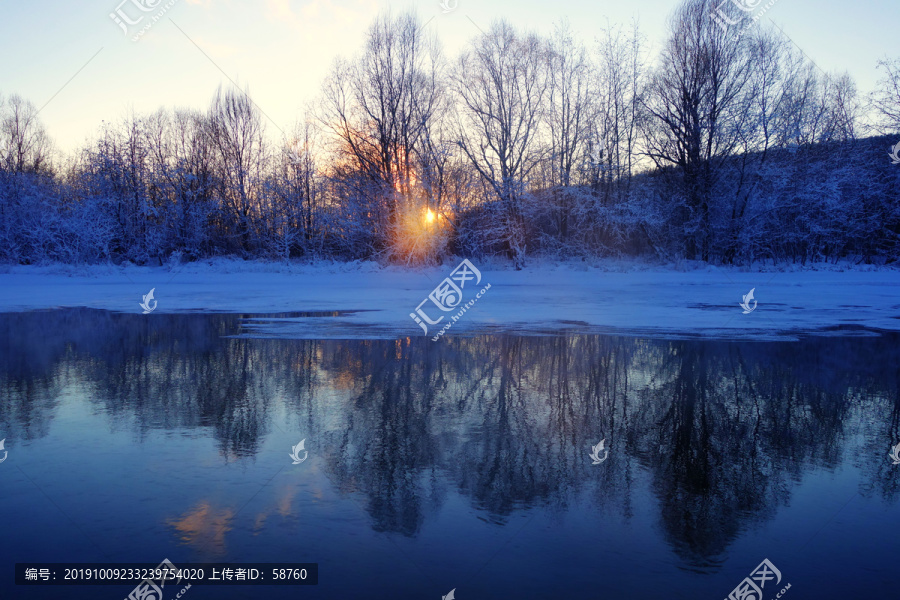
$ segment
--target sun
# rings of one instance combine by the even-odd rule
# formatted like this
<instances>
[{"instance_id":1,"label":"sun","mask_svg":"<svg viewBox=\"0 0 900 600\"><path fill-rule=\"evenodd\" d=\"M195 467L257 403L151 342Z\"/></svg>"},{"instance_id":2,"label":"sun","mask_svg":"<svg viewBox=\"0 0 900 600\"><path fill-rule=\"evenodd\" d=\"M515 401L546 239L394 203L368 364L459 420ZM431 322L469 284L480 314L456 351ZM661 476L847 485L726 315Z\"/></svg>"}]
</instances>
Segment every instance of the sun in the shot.
<instances>
[{"instance_id":1,"label":"sun","mask_svg":"<svg viewBox=\"0 0 900 600\"><path fill-rule=\"evenodd\" d=\"M426 223L430 223L434 222L436 217L432 210L428 209L425 216Z\"/></svg>"}]
</instances>

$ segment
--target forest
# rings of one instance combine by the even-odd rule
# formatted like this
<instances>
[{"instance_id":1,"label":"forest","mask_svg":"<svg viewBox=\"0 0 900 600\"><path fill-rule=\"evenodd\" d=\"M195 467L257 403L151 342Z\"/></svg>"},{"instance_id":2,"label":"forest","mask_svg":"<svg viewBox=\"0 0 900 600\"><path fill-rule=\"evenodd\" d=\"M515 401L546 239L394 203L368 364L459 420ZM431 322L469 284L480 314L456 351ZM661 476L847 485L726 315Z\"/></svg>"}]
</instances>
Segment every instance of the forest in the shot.
<instances>
[{"instance_id":1,"label":"forest","mask_svg":"<svg viewBox=\"0 0 900 600\"><path fill-rule=\"evenodd\" d=\"M451 256L498 257L521 269L532 258L633 257L743 265L765 262L891 264L900 259L900 159L895 158L900 148L900 57L881 59L876 89L860 92L849 73L825 73L774 26L722 23L709 0L684 0L670 16L665 44L653 55L638 24L600 26L590 43L577 38L564 20L545 37L500 19L477 35L458 56L449 56L416 12L382 13L371 24L355 54L336 60L307 112L285 129L268 120L249 88L221 85L206 108L162 108L151 114L130 114L104 123L81 149L67 154L56 149L34 103L16 94L0 95L0 263L161 264L220 256L274 260L369 260L399 264L439 264Z\"/></svg>"}]
</instances>

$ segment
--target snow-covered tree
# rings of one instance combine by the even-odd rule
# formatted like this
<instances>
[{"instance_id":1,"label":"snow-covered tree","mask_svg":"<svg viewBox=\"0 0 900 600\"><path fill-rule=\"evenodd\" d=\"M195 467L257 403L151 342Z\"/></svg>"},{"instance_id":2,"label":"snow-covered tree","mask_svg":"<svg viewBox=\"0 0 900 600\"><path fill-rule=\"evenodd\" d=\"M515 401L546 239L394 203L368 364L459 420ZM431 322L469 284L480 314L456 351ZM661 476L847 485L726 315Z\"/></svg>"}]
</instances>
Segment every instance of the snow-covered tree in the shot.
<instances>
[{"instance_id":1,"label":"snow-covered tree","mask_svg":"<svg viewBox=\"0 0 900 600\"><path fill-rule=\"evenodd\" d=\"M542 142L542 120L548 86L547 67L547 44L536 35L518 31L506 21L497 21L488 31L477 37L459 59L452 74L453 86L458 99L458 145L483 181L492 191L501 208L500 231L508 253L518 269L524 265L526 249L526 226L521 209L521 201L527 187L528 178L544 157L546 150Z\"/></svg>"}]
</instances>

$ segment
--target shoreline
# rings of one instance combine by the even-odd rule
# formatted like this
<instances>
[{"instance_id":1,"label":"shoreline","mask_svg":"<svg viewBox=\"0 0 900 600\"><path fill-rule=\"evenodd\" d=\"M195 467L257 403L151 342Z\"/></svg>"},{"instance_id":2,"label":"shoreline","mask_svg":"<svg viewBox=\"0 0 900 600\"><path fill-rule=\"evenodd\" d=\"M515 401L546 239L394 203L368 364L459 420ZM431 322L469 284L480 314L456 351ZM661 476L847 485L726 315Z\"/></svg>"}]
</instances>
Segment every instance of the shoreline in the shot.
<instances>
[{"instance_id":1,"label":"shoreline","mask_svg":"<svg viewBox=\"0 0 900 600\"><path fill-rule=\"evenodd\" d=\"M492 290L458 320L444 338L481 332L547 335L584 332L661 337L693 337L719 339L769 339L832 331L851 336L854 331L900 331L900 271L888 268L865 270L809 270L756 272L710 267L682 271L659 266L612 264L616 271L581 263L543 264L517 271L479 265ZM154 314L210 312L264 315L350 312L334 316L272 319L258 329L267 336L332 337L426 337L409 314L452 270L452 266L421 268L379 267L371 263L311 265L221 262L215 264L194 263L171 270L164 267L101 268L10 267L0 274L0 313L75 307L100 309L152 318ZM153 288L158 305L153 314L142 316L141 300ZM758 308L745 315L739 303L752 288Z\"/></svg>"}]
</instances>

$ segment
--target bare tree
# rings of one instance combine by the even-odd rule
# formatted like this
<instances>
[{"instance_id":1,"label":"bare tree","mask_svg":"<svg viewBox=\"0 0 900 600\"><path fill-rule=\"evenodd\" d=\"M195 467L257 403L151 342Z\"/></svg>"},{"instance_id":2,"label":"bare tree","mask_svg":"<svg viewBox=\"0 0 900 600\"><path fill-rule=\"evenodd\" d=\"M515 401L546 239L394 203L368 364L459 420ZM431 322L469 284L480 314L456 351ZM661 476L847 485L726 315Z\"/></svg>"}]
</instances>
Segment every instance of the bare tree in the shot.
<instances>
[{"instance_id":1,"label":"bare tree","mask_svg":"<svg viewBox=\"0 0 900 600\"><path fill-rule=\"evenodd\" d=\"M598 41L597 51L598 63L596 88L597 92L597 111L592 134L591 147L591 183L596 186L603 180L628 184L636 166L640 125L644 117L642 99L647 83L647 72L643 37L640 33L637 22L633 22L631 31L625 32L619 27L606 27Z\"/></svg>"},{"instance_id":2,"label":"bare tree","mask_svg":"<svg viewBox=\"0 0 900 600\"><path fill-rule=\"evenodd\" d=\"M309 256L321 253L323 240L320 221L324 195L316 161L318 142L317 131L310 121L294 126L293 135L276 167L273 184L269 191L271 205L269 219L275 246L278 254L286 260L294 254Z\"/></svg>"},{"instance_id":3,"label":"bare tree","mask_svg":"<svg viewBox=\"0 0 900 600\"><path fill-rule=\"evenodd\" d=\"M544 101L548 86L546 44L536 35L519 33L506 21L494 22L488 32L476 38L459 60L453 75L454 88L460 101L458 120L459 130L459 147L501 204L506 249L518 269L524 265L526 248L525 225L520 206L529 175L543 158L540 131Z\"/></svg>"},{"instance_id":4,"label":"bare tree","mask_svg":"<svg viewBox=\"0 0 900 600\"><path fill-rule=\"evenodd\" d=\"M882 134L900 133L900 58L894 59L883 59L878 62L878 68L884 72L883 77L879 80L877 89L870 95L870 102L876 117L875 127Z\"/></svg>"},{"instance_id":5,"label":"bare tree","mask_svg":"<svg viewBox=\"0 0 900 600\"><path fill-rule=\"evenodd\" d=\"M43 125L38 118L38 111L32 103L15 94L4 104L0 97L0 168L12 173L39 172L47 167L51 148L50 140Z\"/></svg>"},{"instance_id":6,"label":"bare tree","mask_svg":"<svg viewBox=\"0 0 900 600\"><path fill-rule=\"evenodd\" d=\"M176 110L172 116L171 143L173 155L172 202L177 212L172 224L175 249L185 252L187 259L195 259L209 252L209 244L214 234L211 228L210 217L216 205L214 194L216 187L216 175L214 169L214 150L206 133L205 117L199 110Z\"/></svg>"},{"instance_id":7,"label":"bare tree","mask_svg":"<svg viewBox=\"0 0 900 600\"><path fill-rule=\"evenodd\" d=\"M827 78L827 84L824 101L828 125L827 129L828 133L826 141L849 141L857 139L862 113L862 108L855 83L848 72L843 74Z\"/></svg>"},{"instance_id":8,"label":"bare tree","mask_svg":"<svg viewBox=\"0 0 900 600\"><path fill-rule=\"evenodd\" d=\"M589 130L593 107L591 91L592 67L583 44L575 40L568 23L559 23L550 41L548 57L549 69L547 104L547 123L550 135L550 160L552 164L552 186L568 187L573 183L572 179L583 156L584 149L588 142Z\"/></svg>"},{"instance_id":9,"label":"bare tree","mask_svg":"<svg viewBox=\"0 0 900 600\"><path fill-rule=\"evenodd\" d=\"M652 117L647 132L647 154L660 167L675 165L680 175L680 196L684 203L682 218L688 255L699 254L703 260L709 260L710 238L710 214L713 190L721 173L722 166L734 153L749 116L743 110L743 100L751 75L752 63L746 40L737 27L724 28L714 20L712 0L686 0L675 12L669 23L670 37L662 53L659 68L653 77L645 105Z\"/></svg>"},{"instance_id":10,"label":"bare tree","mask_svg":"<svg viewBox=\"0 0 900 600\"><path fill-rule=\"evenodd\" d=\"M735 101L741 113L748 116L741 128L734 130L737 140L735 156L728 163L732 177L720 192L723 198L723 259L727 262L734 262L740 248L747 246L747 240L742 239L745 217L755 193L766 177L764 169L773 146L787 143L796 126L790 109L792 82L802 67L802 63L792 61L793 55L787 41L769 32L761 31L748 38L747 48L753 63L746 91Z\"/></svg>"},{"instance_id":11,"label":"bare tree","mask_svg":"<svg viewBox=\"0 0 900 600\"><path fill-rule=\"evenodd\" d=\"M375 219L376 247L384 248L402 210L419 210L422 197L413 188L417 185L422 157L429 152L428 133L435 115L442 103L441 52L434 38L427 37L417 16L409 11L395 18L388 12L378 17L368 31L363 53L351 62L339 60L325 84L321 118L323 125L333 133L338 141L337 155L343 183L350 186L348 198L356 197L367 205L365 212ZM433 171L434 162L427 162L426 167Z\"/></svg>"},{"instance_id":12,"label":"bare tree","mask_svg":"<svg viewBox=\"0 0 900 600\"><path fill-rule=\"evenodd\" d=\"M220 87L215 96L208 113L206 125L210 143L214 151L220 183L219 195L223 203L224 215L232 236L236 237L242 250L249 251L258 240L253 229L254 208L258 208L259 197L258 192L268 160L263 125L259 111L250 98L248 92L231 89L226 90Z\"/></svg>"}]
</instances>

